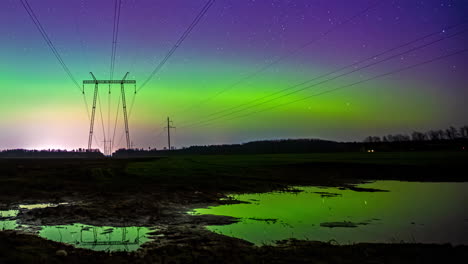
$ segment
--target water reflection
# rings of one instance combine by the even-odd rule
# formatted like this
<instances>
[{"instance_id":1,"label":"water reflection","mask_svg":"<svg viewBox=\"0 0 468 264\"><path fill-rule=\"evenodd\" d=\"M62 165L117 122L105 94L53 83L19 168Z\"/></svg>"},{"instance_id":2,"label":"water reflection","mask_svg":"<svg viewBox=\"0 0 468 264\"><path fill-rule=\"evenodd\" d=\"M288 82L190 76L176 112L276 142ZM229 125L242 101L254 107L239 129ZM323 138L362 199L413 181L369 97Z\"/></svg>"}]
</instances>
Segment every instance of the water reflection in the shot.
<instances>
[{"instance_id":1,"label":"water reflection","mask_svg":"<svg viewBox=\"0 0 468 264\"><path fill-rule=\"evenodd\" d=\"M468 244L468 213L465 209L465 204L468 199L468 183L427 183L384 181L360 185L360 187L388 190L390 192L360 192L335 188L297 187L303 192L295 193L275 193L236 195L232 198L252 203L217 206L205 209L197 209L192 213L222 215L241 218L240 222L223 226L208 226L207 228L218 233L247 240L258 245L271 244L278 240L292 238L323 241L336 241L342 244L361 242L377 242L388 243L411 242L434 243Z\"/></svg>"},{"instance_id":2,"label":"water reflection","mask_svg":"<svg viewBox=\"0 0 468 264\"><path fill-rule=\"evenodd\" d=\"M153 229L145 227L134 227L136 226L126 227L96 226L80 224L73 224L69 225L61 225L34 227L39 230L39 236L54 241L73 245L77 247L90 249L98 251L132 251L136 250L143 244L150 241L149 234ZM0 230L18 230L29 231L35 229L28 226L22 226L18 224L16 218L20 210L0 210ZM63 204L35 204L31 205L21 205L17 206L22 210L30 210L49 207L55 207Z\"/></svg>"},{"instance_id":3,"label":"water reflection","mask_svg":"<svg viewBox=\"0 0 468 264\"><path fill-rule=\"evenodd\" d=\"M40 236L50 240L74 245L77 247L86 248L99 251L132 251L136 250L144 243L149 242L148 234L151 230L145 227L122 227L100 226L102 227L78 224L71 225L43 226L39 234Z\"/></svg>"},{"instance_id":4,"label":"water reflection","mask_svg":"<svg viewBox=\"0 0 468 264\"><path fill-rule=\"evenodd\" d=\"M17 228L17 225L16 220L12 219L17 215L19 211L17 210L7 210L1 211L0 209L0 230L13 230Z\"/></svg>"},{"instance_id":5,"label":"water reflection","mask_svg":"<svg viewBox=\"0 0 468 264\"><path fill-rule=\"evenodd\" d=\"M29 210L36 209L42 209L46 208L55 207L62 205L67 205L70 203L40 203L38 204L24 204L17 206L21 209L25 209Z\"/></svg>"}]
</instances>

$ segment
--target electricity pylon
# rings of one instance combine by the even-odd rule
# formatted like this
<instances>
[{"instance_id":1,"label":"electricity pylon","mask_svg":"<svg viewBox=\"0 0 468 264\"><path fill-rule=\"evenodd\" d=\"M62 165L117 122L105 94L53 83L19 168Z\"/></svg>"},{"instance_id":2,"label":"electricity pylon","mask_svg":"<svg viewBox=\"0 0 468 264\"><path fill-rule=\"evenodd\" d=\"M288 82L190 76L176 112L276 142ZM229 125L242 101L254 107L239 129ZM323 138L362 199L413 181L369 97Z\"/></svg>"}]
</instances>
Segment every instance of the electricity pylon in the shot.
<instances>
[{"instance_id":1,"label":"electricity pylon","mask_svg":"<svg viewBox=\"0 0 468 264\"><path fill-rule=\"evenodd\" d=\"M97 80L92 72L90 72L91 76L92 76L93 80L83 80L83 94L84 92L84 84L95 84L94 91L92 110L89 133L88 144L88 150L91 150L93 138L94 128L94 124L96 105L97 98L98 96L99 84L120 84L121 90L122 106L124 118L127 149L131 149L130 135L129 130L127 110L125 94L125 84L134 84L136 94L136 80L126 80L129 73L128 71L122 79L123 80Z\"/></svg>"}]
</instances>

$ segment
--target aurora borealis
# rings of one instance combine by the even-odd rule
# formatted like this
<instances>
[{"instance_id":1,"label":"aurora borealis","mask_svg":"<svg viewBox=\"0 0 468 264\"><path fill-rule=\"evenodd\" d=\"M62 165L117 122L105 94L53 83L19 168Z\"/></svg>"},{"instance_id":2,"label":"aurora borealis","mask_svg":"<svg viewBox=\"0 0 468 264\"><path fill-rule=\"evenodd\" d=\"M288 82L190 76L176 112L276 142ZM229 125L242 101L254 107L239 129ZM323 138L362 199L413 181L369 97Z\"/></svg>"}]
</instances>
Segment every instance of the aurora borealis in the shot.
<instances>
[{"instance_id":1,"label":"aurora borealis","mask_svg":"<svg viewBox=\"0 0 468 264\"><path fill-rule=\"evenodd\" d=\"M221 118L209 126L184 127L188 124L204 121L212 113L250 101L312 78L431 33L441 31L431 39L468 29L468 23L446 31L447 27L467 20L468 2L461 0L392 1L296 0L217 0L205 16L156 77L137 94L130 118L130 131L135 148L164 147L165 140L161 133L167 115L175 121L174 142L177 147L202 144L233 143L259 139L288 138L319 138L335 140L362 140L365 136L466 125L468 113L464 105L468 96L468 52L357 86L242 118L233 119ZM0 148L78 148L86 146L89 123L81 95L63 71L18 0L5 0L0 11L0 74L1 86L0 107ZM90 70L100 79L108 79L112 36L113 0L67 0L30 0L29 2L63 58L78 81L90 78ZM191 22L206 1L202 0L173 0L169 1L123 0L114 77L119 78L129 71L131 79L143 82ZM467 32L355 73L251 109L245 113L292 101L323 91L466 48L468 43ZM220 91L303 45L316 39L314 43L259 74L214 97ZM96 122L96 139L103 140L102 126L108 134L107 87L101 86L103 121L98 118ZM112 92L110 122L113 128L118 94ZM377 2L376 6L349 22L341 23ZM121 119L118 124L117 142L123 147L124 141L119 141L123 132ZM88 105L91 100L91 87L86 87ZM133 86L128 88L128 101L132 101ZM410 47L429 42L420 41Z\"/></svg>"}]
</instances>

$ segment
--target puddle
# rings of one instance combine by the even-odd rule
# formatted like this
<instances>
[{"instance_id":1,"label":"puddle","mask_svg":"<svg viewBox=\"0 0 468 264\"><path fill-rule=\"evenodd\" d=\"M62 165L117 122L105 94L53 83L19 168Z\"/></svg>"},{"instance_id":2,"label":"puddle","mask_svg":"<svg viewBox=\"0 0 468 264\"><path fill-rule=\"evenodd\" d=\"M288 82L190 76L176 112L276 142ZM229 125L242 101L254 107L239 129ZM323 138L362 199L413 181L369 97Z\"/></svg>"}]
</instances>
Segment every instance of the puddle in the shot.
<instances>
[{"instance_id":1,"label":"puddle","mask_svg":"<svg viewBox=\"0 0 468 264\"><path fill-rule=\"evenodd\" d=\"M3 230L12 230L16 229L18 225L17 226L16 220L13 220L13 218L20 212L17 210L9 210L1 211L0 209L0 231Z\"/></svg>"},{"instance_id":2,"label":"puddle","mask_svg":"<svg viewBox=\"0 0 468 264\"><path fill-rule=\"evenodd\" d=\"M346 190L335 188L311 187L296 187L300 192L293 193L283 192L237 195L231 197L248 203L225 205L195 210L190 214L209 214L230 216L240 218L240 222L228 225L206 227L211 231L249 241L257 245L272 244L279 240L292 238L319 241L333 241L342 244L349 244L361 242L380 243L437 243L468 244L468 211L465 207L468 200L468 183L430 183L383 181L359 185L355 190ZM375 192L355 191L361 188L388 190L385 192Z\"/></svg>"},{"instance_id":3,"label":"puddle","mask_svg":"<svg viewBox=\"0 0 468 264\"><path fill-rule=\"evenodd\" d=\"M96 226L80 224L44 226L36 226L18 225L16 218L20 210L42 209L49 207L56 207L60 205L67 205L67 203L53 204L45 204L18 205L19 210L8 210L0 211L0 231L5 230L19 230L34 233L46 239L72 245L76 247L89 249L97 251L135 251L143 244L150 241L149 234L156 229L145 227L134 227L136 226L126 227Z\"/></svg>"},{"instance_id":4,"label":"puddle","mask_svg":"<svg viewBox=\"0 0 468 264\"><path fill-rule=\"evenodd\" d=\"M143 244L149 241L148 233L154 231L146 227L122 227L100 226L102 227L78 224L74 224L71 225L43 226L39 233L39 236L54 241L73 245L77 247L90 249L98 251L135 251Z\"/></svg>"},{"instance_id":5,"label":"puddle","mask_svg":"<svg viewBox=\"0 0 468 264\"><path fill-rule=\"evenodd\" d=\"M52 207L56 207L62 205L69 205L69 203L59 203L55 204L51 203L42 203L38 204L30 204L26 205L26 204L17 206L21 209L25 209L29 210L36 209L42 209Z\"/></svg>"}]
</instances>

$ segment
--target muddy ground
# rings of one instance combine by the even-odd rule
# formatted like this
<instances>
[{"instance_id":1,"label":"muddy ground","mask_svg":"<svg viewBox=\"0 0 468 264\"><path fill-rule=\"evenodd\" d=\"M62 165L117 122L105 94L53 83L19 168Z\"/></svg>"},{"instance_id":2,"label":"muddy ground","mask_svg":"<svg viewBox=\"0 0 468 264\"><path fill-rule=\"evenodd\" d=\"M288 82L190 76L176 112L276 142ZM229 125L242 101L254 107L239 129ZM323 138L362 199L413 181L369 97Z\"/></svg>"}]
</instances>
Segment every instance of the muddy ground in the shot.
<instances>
[{"instance_id":1,"label":"muddy ground","mask_svg":"<svg viewBox=\"0 0 468 264\"><path fill-rule=\"evenodd\" d=\"M0 209L13 208L21 203L68 202L68 206L22 211L18 216L18 222L23 224L44 225L75 223L120 226L157 226L154 242L146 244L137 252L110 254L75 248L17 232L0 232L0 263L108 263L291 263L431 263L452 262L459 258L468 259L467 246L404 244L362 244L343 246L327 243L288 240L275 247L267 246L257 247L245 241L212 233L205 229L204 225L233 223L236 219L219 216L192 216L185 213L194 208L233 202L220 199L231 193L265 192L275 190L289 190L290 186L299 185L334 186L362 191L376 191L357 188L353 185L364 181L382 179L418 181L468 181L465 164L467 153L397 153L368 156L352 154L219 156L185 156L138 159L0 159ZM57 256L56 252L61 249L66 250L68 256Z\"/></svg>"}]
</instances>

